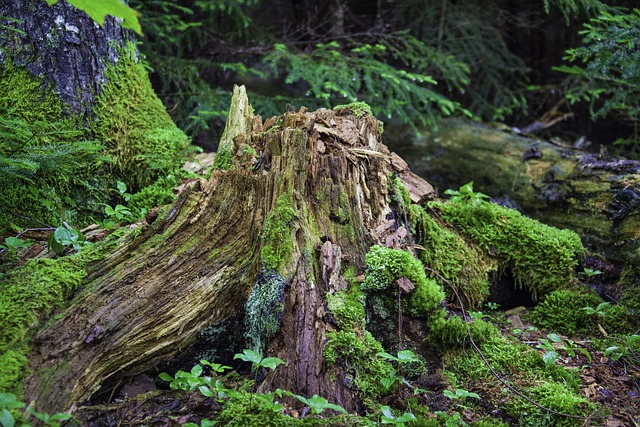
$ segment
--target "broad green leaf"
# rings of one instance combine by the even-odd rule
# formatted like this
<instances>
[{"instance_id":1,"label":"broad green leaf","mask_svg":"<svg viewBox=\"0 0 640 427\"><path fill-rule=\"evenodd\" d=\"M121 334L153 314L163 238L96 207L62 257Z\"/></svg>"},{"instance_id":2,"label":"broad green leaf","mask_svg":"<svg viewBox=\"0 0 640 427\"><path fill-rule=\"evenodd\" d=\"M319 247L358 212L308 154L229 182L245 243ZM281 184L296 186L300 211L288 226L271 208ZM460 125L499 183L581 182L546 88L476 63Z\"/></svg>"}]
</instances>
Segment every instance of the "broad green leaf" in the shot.
<instances>
[{"instance_id":1,"label":"broad green leaf","mask_svg":"<svg viewBox=\"0 0 640 427\"><path fill-rule=\"evenodd\" d=\"M191 370L191 374L196 377L199 377L202 373L203 369L201 365L195 365Z\"/></svg>"},{"instance_id":2,"label":"broad green leaf","mask_svg":"<svg viewBox=\"0 0 640 427\"><path fill-rule=\"evenodd\" d=\"M261 366L265 367L269 369L273 370L279 365L284 364L286 363L282 360L276 357L269 357L264 359L258 364Z\"/></svg>"},{"instance_id":3,"label":"broad green leaf","mask_svg":"<svg viewBox=\"0 0 640 427\"><path fill-rule=\"evenodd\" d=\"M410 350L403 350L399 352L398 353L398 359L403 362L418 361L415 354Z\"/></svg>"},{"instance_id":4,"label":"broad green leaf","mask_svg":"<svg viewBox=\"0 0 640 427\"><path fill-rule=\"evenodd\" d=\"M0 413L0 425L3 427L13 427L15 423L15 421L13 416L7 409L3 409Z\"/></svg>"},{"instance_id":5,"label":"broad green leaf","mask_svg":"<svg viewBox=\"0 0 640 427\"><path fill-rule=\"evenodd\" d=\"M249 349L245 349L242 354L239 353L234 355L234 360L236 359L240 359L244 361L253 363L254 364L259 365L261 360L262 360L262 355L259 353L255 351Z\"/></svg>"},{"instance_id":6,"label":"broad green leaf","mask_svg":"<svg viewBox=\"0 0 640 427\"><path fill-rule=\"evenodd\" d=\"M205 386L200 386L198 389L202 395L209 397L214 397L215 395L215 393Z\"/></svg>"},{"instance_id":7,"label":"broad green leaf","mask_svg":"<svg viewBox=\"0 0 640 427\"><path fill-rule=\"evenodd\" d=\"M557 360L558 356L557 352L553 351L547 351L543 356L543 360L545 364L549 365L553 364Z\"/></svg>"},{"instance_id":8,"label":"broad green leaf","mask_svg":"<svg viewBox=\"0 0 640 427\"><path fill-rule=\"evenodd\" d=\"M162 372L164 373L159 374L159 378L160 378L165 381L171 382L175 379L167 373L166 372Z\"/></svg>"},{"instance_id":9,"label":"broad green leaf","mask_svg":"<svg viewBox=\"0 0 640 427\"><path fill-rule=\"evenodd\" d=\"M552 333L550 334L548 334L547 337L552 341L556 343L564 342L563 341L563 340L559 335Z\"/></svg>"}]
</instances>

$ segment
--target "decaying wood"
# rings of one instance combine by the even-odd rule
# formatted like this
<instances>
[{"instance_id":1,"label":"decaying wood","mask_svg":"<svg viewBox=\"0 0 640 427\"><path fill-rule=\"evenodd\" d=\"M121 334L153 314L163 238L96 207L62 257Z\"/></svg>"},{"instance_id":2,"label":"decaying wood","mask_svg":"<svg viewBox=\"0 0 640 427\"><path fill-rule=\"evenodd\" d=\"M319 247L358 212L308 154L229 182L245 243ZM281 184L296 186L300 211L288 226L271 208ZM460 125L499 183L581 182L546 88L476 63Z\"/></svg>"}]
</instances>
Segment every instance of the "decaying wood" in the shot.
<instances>
[{"instance_id":1,"label":"decaying wood","mask_svg":"<svg viewBox=\"0 0 640 427\"><path fill-rule=\"evenodd\" d=\"M396 173L406 185L413 200L422 202L434 196L433 188L410 171L404 162L381 143L377 119L370 116L355 117L346 110L288 113L277 120L246 116L250 108L230 110L229 127L225 133L237 154L229 171L214 170L209 179L194 182L152 224L143 226L138 233L125 236L117 249L90 267L82 289L53 323L37 335L30 356L32 374L25 381L27 399L38 401L40 410L65 410L85 402L102 386L113 386L119 380L152 370L159 362L167 360L189 348L202 328L242 312L257 277L264 274L260 251L267 245L263 228L281 196L289 194L296 217L288 226L294 249L278 269L286 283L281 325L275 337L265 349L267 354L280 357L289 364L267 378L262 387L279 387L305 395L319 394L351 411L357 406L339 368L327 366L323 356L325 332L333 327L324 317L324 292L342 289L346 284L339 271L346 264L363 267L365 253L372 244L384 244L388 235L396 231L388 225L391 209L387 202L389 176ZM245 93L236 87L232 105L248 105ZM245 155L249 145L257 154L253 157Z\"/></svg>"},{"instance_id":2,"label":"decaying wood","mask_svg":"<svg viewBox=\"0 0 640 427\"><path fill-rule=\"evenodd\" d=\"M576 231L589 249L613 262L639 264L637 257L640 239L640 162L614 158L596 153L590 153L472 123L451 120L443 122L438 130L425 133L401 153L415 172L443 190L447 188L457 188L470 181L474 181L474 188L551 225Z\"/></svg>"}]
</instances>

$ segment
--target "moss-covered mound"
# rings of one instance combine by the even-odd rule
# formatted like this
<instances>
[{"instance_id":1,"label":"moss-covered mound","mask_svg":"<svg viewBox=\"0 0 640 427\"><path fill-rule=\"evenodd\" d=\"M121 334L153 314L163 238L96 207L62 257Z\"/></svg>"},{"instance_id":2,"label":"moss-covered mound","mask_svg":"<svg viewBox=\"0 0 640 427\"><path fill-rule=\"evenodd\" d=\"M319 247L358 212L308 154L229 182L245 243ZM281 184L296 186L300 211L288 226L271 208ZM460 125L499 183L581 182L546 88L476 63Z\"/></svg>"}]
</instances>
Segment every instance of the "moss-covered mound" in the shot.
<instances>
[{"instance_id":1,"label":"moss-covered mound","mask_svg":"<svg viewBox=\"0 0 640 427\"><path fill-rule=\"evenodd\" d=\"M451 201L446 203L438 202L431 203L430 207L438 212L443 220L455 225L463 234L474 241L488 254L496 258L502 271L509 270L515 279L516 284L529 290L535 298L540 298L554 290L569 287L575 282L575 269L578 257L584 250L579 237L574 231L563 230L548 226L527 217L514 210L486 202L478 203L468 203L460 201Z\"/></svg>"},{"instance_id":2,"label":"moss-covered mound","mask_svg":"<svg viewBox=\"0 0 640 427\"><path fill-rule=\"evenodd\" d=\"M150 208L159 200L166 202L172 195L165 190L176 183L170 176L179 174L185 156L190 150L190 139L174 124L152 89L146 70L136 57L132 44L120 53L118 64L107 69L106 76L108 80L96 98L92 118L69 116L57 93L42 79L6 60L0 68L0 195L6 209L0 210L0 235L7 231L10 223L25 227L59 226L64 221L80 227L102 217L105 203L121 203L116 186L117 181L123 181L131 194L152 186L136 199L136 208ZM157 188L160 182L168 187Z\"/></svg>"}]
</instances>

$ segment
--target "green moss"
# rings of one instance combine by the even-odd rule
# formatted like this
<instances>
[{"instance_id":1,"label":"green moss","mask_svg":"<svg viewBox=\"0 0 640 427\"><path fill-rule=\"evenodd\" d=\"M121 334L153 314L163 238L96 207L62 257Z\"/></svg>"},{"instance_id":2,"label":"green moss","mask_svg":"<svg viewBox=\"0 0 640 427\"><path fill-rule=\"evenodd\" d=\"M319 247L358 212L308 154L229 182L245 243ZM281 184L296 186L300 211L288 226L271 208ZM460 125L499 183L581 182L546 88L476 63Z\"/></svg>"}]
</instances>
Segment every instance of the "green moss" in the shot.
<instances>
[{"instance_id":1,"label":"green moss","mask_svg":"<svg viewBox=\"0 0 640 427\"><path fill-rule=\"evenodd\" d=\"M25 357L29 350L30 339L40 320L47 316L53 308L63 303L65 297L69 292L79 288L86 274L85 268L88 263L101 258L115 243L118 237L115 233L104 241L85 248L78 254L55 259L31 259L22 267L16 268L4 276L0 289L0 322L3 326L0 330L0 381L2 385L0 391L20 394L20 381L27 373L27 361Z\"/></svg>"},{"instance_id":2,"label":"green moss","mask_svg":"<svg viewBox=\"0 0 640 427\"><path fill-rule=\"evenodd\" d=\"M224 150L216 153L213 164L213 169L227 170L231 169L232 165L232 155L233 153L229 150Z\"/></svg>"},{"instance_id":3,"label":"green moss","mask_svg":"<svg viewBox=\"0 0 640 427\"><path fill-rule=\"evenodd\" d=\"M172 121L161 102L152 88L145 68L136 58L134 45L130 44L121 54L116 66L108 68L104 75L108 81L97 98L94 108L95 121L89 125L96 138L104 143L107 148L106 152L115 159L111 167L129 186L133 193L151 184L160 177L179 170L189 146L189 139Z\"/></svg>"},{"instance_id":4,"label":"green moss","mask_svg":"<svg viewBox=\"0 0 640 427\"><path fill-rule=\"evenodd\" d=\"M345 367L352 380L352 389L356 390L366 407L372 408L376 406L376 401L387 392L382 385L381 380L390 376L394 370L389 362L376 354L385 351L381 344L367 331L357 330L359 331L331 331L327 333L327 340L324 353L327 362L331 365L338 363Z\"/></svg>"},{"instance_id":5,"label":"green moss","mask_svg":"<svg viewBox=\"0 0 640 427\"><path fill-rule=\"evenodd\" d=\"M585 307L596 307L602 300L596 295L592 293L583 291L558 290L548 294L541 302L536 305L530 316L530 320L538 326L554 332L569 335L574 335L578 333L590 332L595 325L590 317L582 308Z\"/></svg>"},{"instance_id":6,"label":"green moss","mask_svg":"<svg viewBox=\"0 0 640 427\"><path fill-rule=\"evenodd\" d=\"M262 263L265 268L275 270L280 269L293 253L294 243L292 232L292 224L299 214L293 207L291 194L283 193L279 197L274 208L268 214L264 224L262 233L263 245L261 252Z\"/></svg>"},{"instance_id":7,"label":"green moss","mask_svg":"<svg viewBox=\"0 0 640 427\"><path fill-rule=\"evenodd\" d=\"M372 111L370 106L364 102L353 102L353 103L342 105L338 105L333 108L336 112L340 113L340 110L347 110L351 111L353 115L357 117L366 116L373 116Z\"/></svg>"},{"instance_id":8,"label":"green moss","mask_svg":"<svg viewBox=\"0 0 640 427\"><path fill-rule=\"evenodd\" d=\"M595 405L579 395L558 383L552 382L548 382L537 386L535 386L527 390L529 397L542 406L549 408L557 412L582 417L584 418L570 418L550 413L521 399L512 399L507 407L508 413L519 421L519 426L541 426L576 427L584 425L585 421L596 409Z\"/></svg>"},{"instance_id":9,"label":"green moss","mask_svg":"<svg viewBox=\"0 0 640 427\"><path fill-rule=\"evenodd\" d=\"M128 203L128 207L135 211L140 211L143 209L148 211L156 207L171 203L174 201L175 197L172 188L176 186L178 182L173 175L168 175L168 176L160 178L148 186L143 188L139 191L132 195Z\"/></svg>"},{"instance_id":10,"label":"green moss","mask_svg":"<svg viewBox=\"0 0 640 427\"><path fill-rule=\"evenodd\" d=\"M434 346L442 349L461 348L469 345L468 334L469 330L476 344L481 344L499 335L499 331L491 324L480 319L476 319L469 323L466 322L459 316L452 315L447 317L444 310L439 310L435 315L430 318L427 326L429 330L427 338L427 342Z\"/></svg>"},{"instance_id":11,"label":"green moss","mask_svg":"<svg viewBox=\"0 0 640 427\"><path fill-rule=\"evenodd\" d=\"M603 300L595 294L586 290L558 290L549 294L535 307L530 316L530 320L538 326L554 332L568 335L585 334L592 332L598 323L609 333L623 334L633 332L635 328L634 316L622 305L608 305L602 309L603 316L589 314L582 309L586 307L596 308Z\"/></svg>"},{"instance_id":12,"label":"green moss","mask_svg":"<svg viewBox=\"0 0 640 427\"><path fill-rule=\"evenodd\" d=\"M2 141L0 145L0 164L3 170L0 176L0 198L7 210L0 211L0 233L10 221L24 227L33 227L35 223L24 218L30 218L41 223L60 224L64 221L75 224L88 222L87 217L99 210L99 199L105 199L108 191L105 178L86 167L88 162L96 160L100 144L86 141L86 135L75 118L64 118L62 104L58 97L43 79L33 76L26 68L16 67L7 59L0 68L0 134ZM10 215L7 209L22 216Z\"/></svg>"},{"instance_id":13,"label":"green moss","mask_svg":"<svg viewBox=\"0 0 640 427\"><path fill-rule=\"evenodd\" d=\"M477 204L451 201L447 203L435 202L430 203L430 207L438 210L444 220L454 224L466 235L475 241L487 252L494 253L500 260L501 268L510 270L517 284L529 290L535 298L542 297L553 290L565 288L575 282L574 269L577 263L577 256L583 253L584 249L578 235L573 231L554 228L524 216L517 211L486 202Z\"/></svg>"},{"instance_id":14,"label":"green moss","mask_svg":"<svg viewBox=\"0 0 640 427\"><path fill-rule=\"evenodd\" d=\"M489 275L495 272L498 267L496 260L488 256L477 247L466 242L455 232L440 224L421 207L417 205L410 205L409 210L410 218L413 225L416 241L425 249L419 252L420 258L424 265L434 270L449 283L441 282L440 284L447 293L450 300L458 302L449 285L454 288L463 301L467 309L474 309L480 307L489 293Z\"/></svg>"},{"instance_id":15,"label":"green moss","mask_svg":"<svg viewBox=\"0 0 640 427\"><path fill-rule=\"evenodd\" d=\"M397 289L396 280L400 278L407 278L415 285L415 289L408 295L408 309L410 314L414 316L427 316L444 298L444 294L434 281L426 277L422 263L411 254L405 251L373 245L365 257L366 267L366 277L361 287L363 291L374 292Z\"/></svg>"},{"instance_id":16,"label":"green moss","mask_svg":"<svg viewBox=\"0 0 640 427\"><path fill-rule=\"evenodd\" d=\"M334 317L338 327L344 330L361 330L365 328L365 318L366 316L364 307L365 297L356 285L352 285L349 291L342 291L335 294L327 294L326 297L328 309Z\"/></svg>"}]
</instances>

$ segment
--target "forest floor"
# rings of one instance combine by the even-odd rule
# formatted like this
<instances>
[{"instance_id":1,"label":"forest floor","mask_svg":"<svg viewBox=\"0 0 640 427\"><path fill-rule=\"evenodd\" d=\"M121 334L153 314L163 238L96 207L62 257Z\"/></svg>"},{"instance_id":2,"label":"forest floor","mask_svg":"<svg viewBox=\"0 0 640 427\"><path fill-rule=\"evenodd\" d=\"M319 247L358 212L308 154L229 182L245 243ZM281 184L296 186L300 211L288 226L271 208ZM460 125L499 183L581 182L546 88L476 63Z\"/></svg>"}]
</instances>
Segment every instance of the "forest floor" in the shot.
<instances>
[{"instance_id":1,"label":"forest floor","mask_svg":"<svg viewBox=\"0 0 640 427\"><path fill-rule=\"evenodd\" d=\"M189 392L162 390L157 387L157 381L149 375L140 375L113 393L109 403L80 407L76 415L83 425L101 427L132 426L176 427L189 423L199 423L203 419L215 419L222 406L213 398L205 397L197 391ZM600 409L585 425L595 425L609 427L636 427L640 425L640 372L637 367L626 364L623 358L614 362L601 351L595 351L590 348L588 339L574 342L577 348L585 349L591 360L581 351L576 351L575 357L559 351L559 356L555 363L580 372L582 396L597 404ZM510 425L518 425L516 420L511 419L499 408L486 402L499 400L500 394L504 394L504 385L497 379L483 383L466 384L467 389L487 398L470 407L464 407L443 396L442 391L446 384L438 374L432 374L418 380L415 385L426 390L418 399L419 403L429 408L429 412L442 411L450 413L460 412L464 422L471 423L486 417L501 418ZM505 316L497 312L495 325L500 327L504 334L514 336L534 349L546 335L527 324L522 324L519 315ZM285 413L298 418L305 411L289 408L285 405ZM523 327L524 333L512 334L514 324ZM232 381L239 385L242 381L236 374L232 374ZM336 426L334 417L330 425ZM402 400L402 389L398 396ZM345 421L345 425L354 425Z\"/></svg>"}]
</instances>

